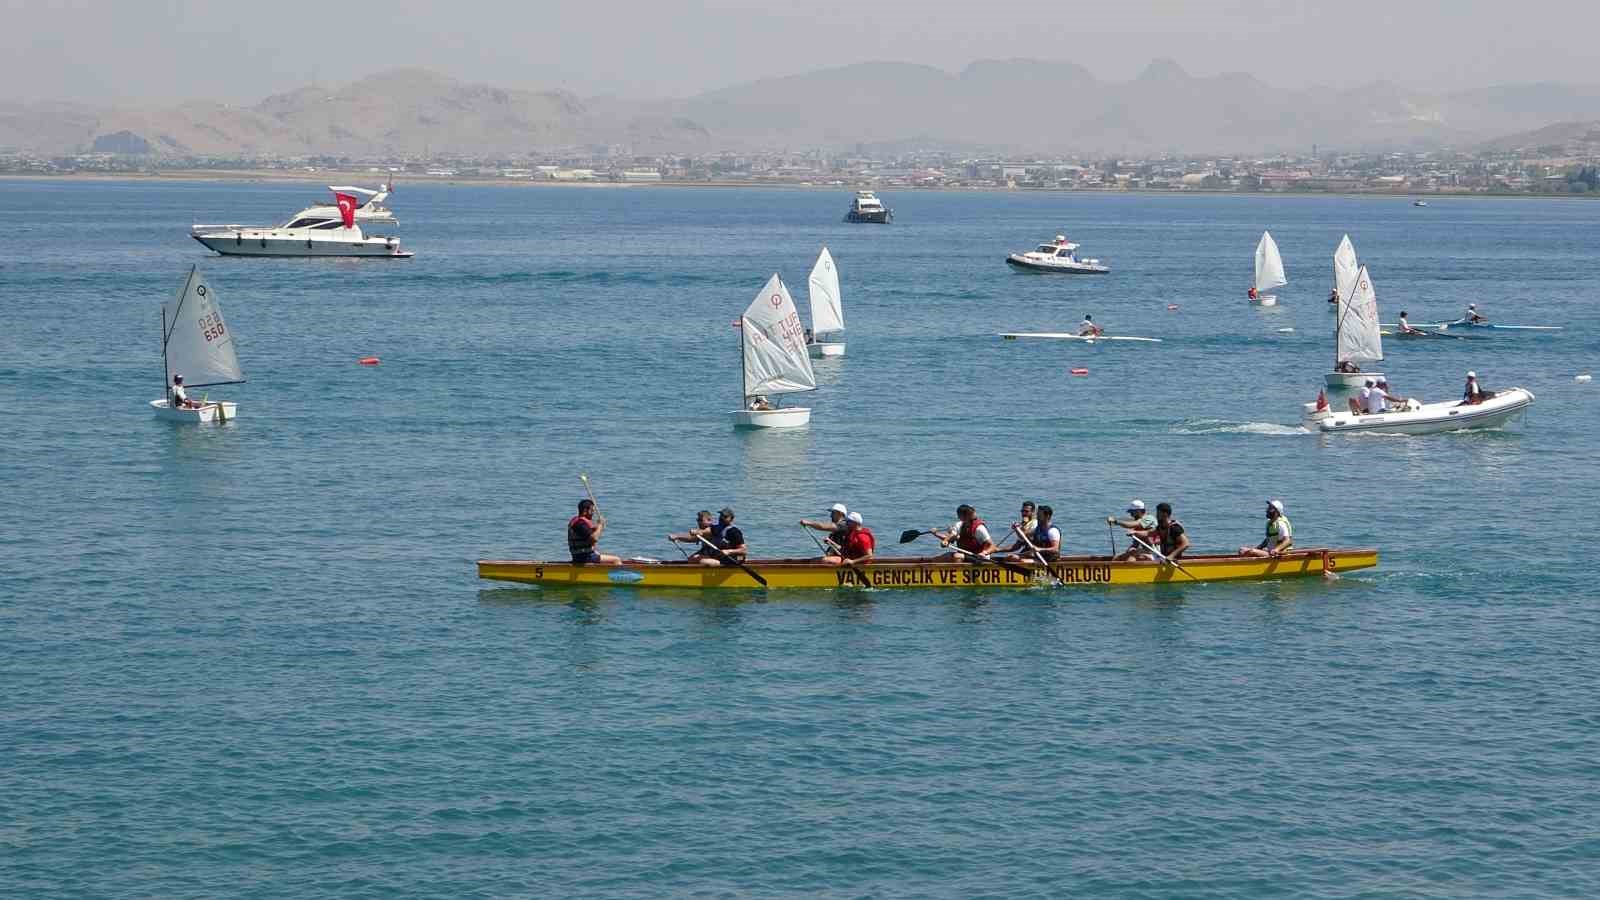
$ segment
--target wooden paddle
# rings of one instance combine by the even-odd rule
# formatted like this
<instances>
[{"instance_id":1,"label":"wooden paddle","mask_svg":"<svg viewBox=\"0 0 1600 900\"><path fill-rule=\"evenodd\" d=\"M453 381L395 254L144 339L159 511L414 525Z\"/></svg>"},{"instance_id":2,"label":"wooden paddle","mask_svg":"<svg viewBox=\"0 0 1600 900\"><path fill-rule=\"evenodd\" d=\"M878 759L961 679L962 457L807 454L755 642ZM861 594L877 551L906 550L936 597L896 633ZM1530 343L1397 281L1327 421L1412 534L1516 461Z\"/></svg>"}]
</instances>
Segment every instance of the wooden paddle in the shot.
<instances>
[{"instance_id":1,"label":"wooden paddle","mask_svg":"<svg viewBox=\"0 0 1600 900\"><path fill-rule=\"evenodd\" d=\"M1033 571L1025 567L994 559L989 556L968 551L956 546L950 546L949 549L956 553L988 563L993 564L1031 580L1036 575ZM925 534L935 534L934 530L912 530L903 531L900 537L900 543L908 543L915 540L919 536Z\"/></svg>"},{"instance_id":2,"label":"wooden paddle","mask_svg":"<svg viewBox=\"0 0 1600 900\"><path fill-rule=\"evenodd\" d=\"M767 579L741 561L729 555L713 544L703 536L697 536L700 542L715 558L724 563L738 567L765 589L768 585Z\"/></svg>"},{"instance_id":3,"label":"wooden paddle","mask_svg":"<svg viewBox=\"0 0 1600 900\"><path fill-rule=\"evenodd\" d=\"M580 473L580 479L584 486L588 498L595 507L596 517L596 521L600 524L605 524L605 517L600 513L597 501L590 485L589 479L586 473Z\"/></svg>"},{"instance_id":4,"label":"wooden paddle","mask_svg":"<svg viewBox=\"0 0 1600 900\"><path fill-rule=\"evenodd\" d=\"M1030 541L1018 524L1013 524L1010 529L1019 537L1050 576L1053 586L1058 587L1063 586L1063 582L1058 578L1050 567L1049 563L1042 554L1038 547Z\"/></svg>"},{"instance_id":5,"label":"wooden paddle","mask_svg":"<svg viewBox=\"0 0 1600 900\"><path fill-rule=\"evenodd\" d=\"M1158 550L1135 535L1130 533L1130 539L1148 551L1159 561L1165 565L1173 566L1196 582L1200 580L1179 563L1165 556Z\"/></svg>"},{"instance_id":6,"label":"wooden paddle","mask_svg":"<svg viewBox=\"0 0 1600 900\"><path fill-rule=\"evenodd\" d=\"M844 565L857 575L860 580L859 586L870 589L871 583L866 573L844 556L843 548L837 546L830 538L826 545L833 546ZM814 542L824 556L831 555L822 541L818 540L810 528L802 525L802 529Z\"/></svg>"}]
</instances>

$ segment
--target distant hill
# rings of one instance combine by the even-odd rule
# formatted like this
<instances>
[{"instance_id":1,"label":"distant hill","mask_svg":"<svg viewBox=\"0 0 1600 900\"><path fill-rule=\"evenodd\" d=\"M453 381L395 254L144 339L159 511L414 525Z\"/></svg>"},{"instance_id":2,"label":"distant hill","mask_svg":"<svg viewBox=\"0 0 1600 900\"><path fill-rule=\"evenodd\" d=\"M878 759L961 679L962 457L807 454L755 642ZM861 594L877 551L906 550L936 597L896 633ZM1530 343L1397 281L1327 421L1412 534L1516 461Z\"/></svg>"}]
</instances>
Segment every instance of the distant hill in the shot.
<instances>
[{"instance_id":1,"label":"distant hill","mask_svg":"<svg viewBox=\"0 0 1600 900\"><path fill-rule=\"evenodd\" d=\"M1581 148L1591 153L1600 151L1600 121L1575 121L1571 122L1560 122L1541 128L1497 138L1482 145L1484 149L1506 151L1522 149L1550 148L1559 150L1571 147Z\"/></svg>"},{"instance_id":2,"label":"distant hill","mask_svg":"<svg viewBox=\"0 0 1600 900\"><path fill-rule=\"evenodd\" d=\"M1281 151L1401 149L1475 145L1507 133L1600 116L1600 87L1535 82L1432 95L1382 81L1350 89L1284 89L1239 72L1195 77L1170 60L1155 60L1131 81L1101 81L1081 67L1065 62L1013 59L976 61L958 73L910 63L870 62L751 82L672 101L641 102L620 98L583 98L567 91L510 89L462 82L420 69L390 70L338 88L307 86L245 106L198 102L168 108L99 110L79 106L0 104L0 148L59 153L87 151L214 155L399 155L516 156L552 149L618 143L639 154L788 148L842 150L916 140L918 145L1014 152L1148 155L1154 153L1262 154Z\"/></svg>"}]
</instances>

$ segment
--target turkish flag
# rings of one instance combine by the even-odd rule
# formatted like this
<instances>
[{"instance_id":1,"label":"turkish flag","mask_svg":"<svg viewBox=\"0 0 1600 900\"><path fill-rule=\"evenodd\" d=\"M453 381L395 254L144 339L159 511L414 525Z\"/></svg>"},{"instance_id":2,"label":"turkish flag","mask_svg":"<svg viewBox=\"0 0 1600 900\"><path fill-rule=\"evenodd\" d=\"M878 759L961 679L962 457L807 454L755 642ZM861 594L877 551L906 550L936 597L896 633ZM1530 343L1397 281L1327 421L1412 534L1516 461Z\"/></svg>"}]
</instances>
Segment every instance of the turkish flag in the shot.
<instances>
[{"instance_id":1,"label":"turkish flag","mask_svg":"<svg viewBox=\"0 0 1600 900\"><path fill-rule=\"evenodd\" d=\"M357 198L347 194L335 192L336 204L340 212L345 228L353 228L355 211L359 203Z\"/></svg>"}]
</instances>

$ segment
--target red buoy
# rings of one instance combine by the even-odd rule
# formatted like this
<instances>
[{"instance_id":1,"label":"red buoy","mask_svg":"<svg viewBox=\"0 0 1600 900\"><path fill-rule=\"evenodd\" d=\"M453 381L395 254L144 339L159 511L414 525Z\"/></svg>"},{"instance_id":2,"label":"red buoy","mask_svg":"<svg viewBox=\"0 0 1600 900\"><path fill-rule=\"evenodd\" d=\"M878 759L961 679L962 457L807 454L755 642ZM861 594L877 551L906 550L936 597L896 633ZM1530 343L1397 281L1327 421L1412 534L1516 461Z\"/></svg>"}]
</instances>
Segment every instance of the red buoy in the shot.
<instances>
[{"instance_id":1,"label":"red buoy","mask_svg":"<svg viewBox=\"0 0 1600 900\"><path fill-rule=\"evenodd\" d=\"M1090 371L1086 368L1070 368L1070 374L1074 376L1087 376Z\"/></svg>"},{"instance_id":2,"label":"red buoy","mask_svg":"<svg viewBox=\"0 0 1600 900\"><path fill-rule=\"evenodd\" d=\"M359 360L359 365L370 366L375 366L380 364L380 358L375 356L370 356L368 357L364 357Z\"/></svg>"}]
</instances>

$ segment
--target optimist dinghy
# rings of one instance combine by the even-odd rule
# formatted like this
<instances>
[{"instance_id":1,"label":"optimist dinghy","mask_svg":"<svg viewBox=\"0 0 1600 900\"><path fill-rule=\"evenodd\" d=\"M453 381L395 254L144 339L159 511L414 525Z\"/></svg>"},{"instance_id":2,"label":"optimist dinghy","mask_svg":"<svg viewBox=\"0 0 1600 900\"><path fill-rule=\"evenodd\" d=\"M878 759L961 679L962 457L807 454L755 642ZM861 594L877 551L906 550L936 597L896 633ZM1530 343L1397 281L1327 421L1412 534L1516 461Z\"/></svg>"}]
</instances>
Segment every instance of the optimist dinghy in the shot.
<instances>
[{"instance_id":1,"label":"optimist dinghy","mask_svg":"<svg viewBox=\"0 0 1600 900\"><path fill-rule=\"evenodd\" d=\"M1420 435L1501 427L1528 408L1535 399L1533 393L1519 386L1499 391L1481 403L1467 405L1453 400L1423 404L1412 400L1406 407L1383 413L1360 415L1328 409L1320 403L1304 404L1303 424L1308 430L1326 433L1378 433Z\"/></svg>"},{"instance_id":2,"label":"optimist dinghy","mask_svg":"<svg viewBox=\"0 0 1600 900\"><path fill-rule=\"evenodd\" d=\"M1361 265L1349 287L1338 290L1338 304L1335 329L1336 363L1333 371L1325 374L1325 382L1329 387L1340 388L1358 387L1368 379L1379 379L1383 373L1375 371L1342 371L1345 364L1369 364L1383 360L1382 344L1375 291L1367 268Z\"/></svg>"},{"instance_id":3,"label":"optimist dinghy","mask_svg":"<svg viewBox=\"0 0 1600 900\"><path fill-rule=\"evenodd\" d=\"M171 307L165 302L162 306L163 332L163 362L166 396L149 402L158 419L183 423L220 422L236 418L238 408L234 402L210 401L194 406L174 406L171 387L174 373L187 379L185 390L240 383L245 381L233 344L233 336L222 318L215 291L193 266Z\"/></svg>"},{"instance_id":4,"label":"optimist dinghy","mask_svg":"<svg viewBox=\"0 0 1600 900\"><path fill-rule=\"evenodd\" d=\"M804 339L804 329L792 297L778 275L774 274L747 308L740 321L743 388L743 406L733 413L735 426L747 428L794 427L809 423L811 409L804 407L783 407L773 404L768 398L816 390L816 380Z\"/></svg>"},{"instance_id":5,"label":"optimist dinghy","mask_svg":"<svg viewBox=\"0 0 1600 900\"><path fill-rule=\"evenodd\" d=\"M813 358L845 356L844 322L840 284L835 263L827 248L823 247L808 279L808 295L812 318L812 341L806 347Z\"/></svg>"},{"instance_id":6,"label":"optimist dinghy","mask_svg":"<svg viewBox=\"0 0 1600 900\"><path fill-rule=\"evenodd\" d=\"M1277 296L1268 292L1288 284L1278 247L1269 232L1264 231L1255 251L1254 260L1254 279L1249 298L1251 302L1264 307L1277 305Z\"/></svg>"}]
</instances>

